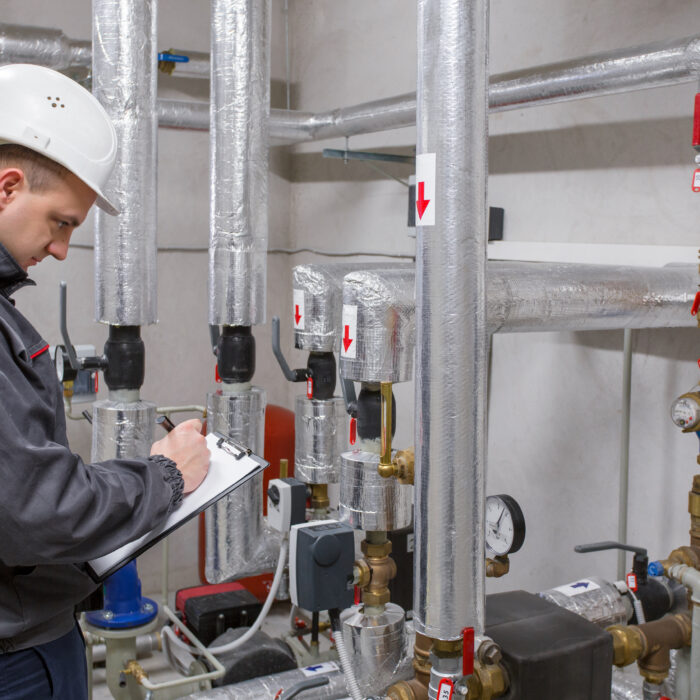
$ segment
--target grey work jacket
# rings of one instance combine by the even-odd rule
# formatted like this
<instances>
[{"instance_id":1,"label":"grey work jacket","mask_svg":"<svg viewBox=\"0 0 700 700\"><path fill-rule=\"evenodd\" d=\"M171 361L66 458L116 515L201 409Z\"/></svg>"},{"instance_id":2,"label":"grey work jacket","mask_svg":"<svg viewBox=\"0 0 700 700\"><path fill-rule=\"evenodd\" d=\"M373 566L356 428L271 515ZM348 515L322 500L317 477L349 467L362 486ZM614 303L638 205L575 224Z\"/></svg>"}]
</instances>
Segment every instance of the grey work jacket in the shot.
<instances>
[{"instance_id":1,"label":"grey work jacket","mask_svg":"<svg viewBox=\"0 0 700 700\"><path fill-rule=\"evenodd\" d=\"M15 306L10 296L21 287L35 283L0 244L0 654L55 640L69 631L74 623L74 607L97 587L84 570L83 562L107 553L159 525L178 502L182 477L173 465L147 459L118 459L87 465L68 448L62 393L45 341Z\"/></svg>"}]
</instances>

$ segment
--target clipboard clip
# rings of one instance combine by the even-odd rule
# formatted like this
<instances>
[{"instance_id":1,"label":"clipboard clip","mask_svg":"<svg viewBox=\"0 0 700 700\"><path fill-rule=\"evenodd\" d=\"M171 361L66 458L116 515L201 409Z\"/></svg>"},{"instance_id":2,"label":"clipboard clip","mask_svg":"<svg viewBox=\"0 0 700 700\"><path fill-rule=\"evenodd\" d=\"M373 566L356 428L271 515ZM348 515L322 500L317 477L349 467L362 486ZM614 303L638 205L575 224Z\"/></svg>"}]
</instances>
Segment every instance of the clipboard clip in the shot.
<instances>
[{"instance_id":1,"label":"clipboard clip","mask_svg":"<svg viewBox=\"0 0 700 700\"><path fill-rule=\"evenodd\" d=\"M231 439L224 436L217 432L216 434L218 438L216 445L217 447L233 457L237 460L239 460L246 456L249 456L253 453L251 449L240 444Z\"/></svg>"}]
</instances>

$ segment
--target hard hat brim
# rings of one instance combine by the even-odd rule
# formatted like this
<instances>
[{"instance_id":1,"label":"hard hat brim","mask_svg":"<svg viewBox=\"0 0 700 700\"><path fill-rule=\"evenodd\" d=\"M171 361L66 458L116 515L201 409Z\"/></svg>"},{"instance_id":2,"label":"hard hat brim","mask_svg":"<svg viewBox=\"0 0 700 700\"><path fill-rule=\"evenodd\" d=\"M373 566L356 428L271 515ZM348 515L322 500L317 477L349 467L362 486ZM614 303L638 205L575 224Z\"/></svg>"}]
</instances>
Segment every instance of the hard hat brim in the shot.
<instances>
[{"instance_id":1,"label":"hard hat brim","mask_svg":"<svg viewBox=\"0 0 700 700\"><path fill-rule=\"evenodd\" d=\"M117 216L120 214L120 210L102 195L97 193L96 205L106 213L113 216Z\"/></svg>"}]
</instances>

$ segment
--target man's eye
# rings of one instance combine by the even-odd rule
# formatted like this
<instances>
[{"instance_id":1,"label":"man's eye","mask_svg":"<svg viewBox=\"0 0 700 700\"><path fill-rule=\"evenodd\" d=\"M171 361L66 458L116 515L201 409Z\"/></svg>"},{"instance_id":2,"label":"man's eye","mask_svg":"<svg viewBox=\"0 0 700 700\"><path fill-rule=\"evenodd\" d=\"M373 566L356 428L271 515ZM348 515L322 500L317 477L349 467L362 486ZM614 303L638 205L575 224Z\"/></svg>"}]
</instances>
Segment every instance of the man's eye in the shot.
<instances>
[{"instance_id":1,"label":"man's eye","mask_svg":"<svg viewBox=\"0 0 700 700\"><path fill-rule=\"evenodd\" d=\"M69 222L59 220L58 223L58 228L61 229L65 228L70 226Z\"/></svg>"}]
</instances>

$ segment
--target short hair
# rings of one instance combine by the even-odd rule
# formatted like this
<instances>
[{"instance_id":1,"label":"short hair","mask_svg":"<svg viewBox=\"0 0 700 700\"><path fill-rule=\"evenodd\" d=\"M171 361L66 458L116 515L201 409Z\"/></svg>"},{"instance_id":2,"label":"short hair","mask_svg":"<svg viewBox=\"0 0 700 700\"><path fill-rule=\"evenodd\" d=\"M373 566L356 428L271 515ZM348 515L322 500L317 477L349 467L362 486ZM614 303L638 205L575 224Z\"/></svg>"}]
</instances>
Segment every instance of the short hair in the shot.
<instances>
[{"instance_id":1,"label":"short hair","mask_svg":"<svg viewBox=\"0 0 700 700\"><path fill-rule=\"evenodd\" d=\"M6 144L0 144L0 169L11 167L18 167L24 172L30 191L44 192L52 188L57 178L66 179L70 171L62 165L31 149L17 144Z\"/></svg>"}]
</instances>

